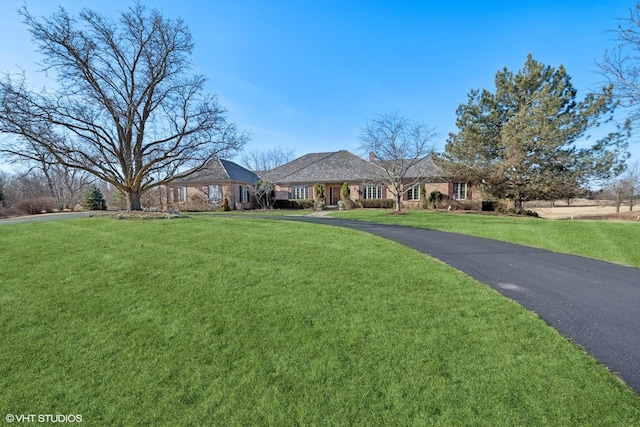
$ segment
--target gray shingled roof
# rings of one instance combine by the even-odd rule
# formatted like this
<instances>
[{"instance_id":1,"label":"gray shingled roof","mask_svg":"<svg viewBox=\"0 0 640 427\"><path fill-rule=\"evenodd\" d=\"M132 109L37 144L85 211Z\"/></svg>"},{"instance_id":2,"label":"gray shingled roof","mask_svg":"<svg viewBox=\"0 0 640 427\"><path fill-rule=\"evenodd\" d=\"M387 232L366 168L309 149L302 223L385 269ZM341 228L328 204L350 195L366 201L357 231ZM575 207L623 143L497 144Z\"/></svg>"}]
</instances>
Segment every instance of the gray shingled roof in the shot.
<instances>
[{"instance_id":1,"label":"gray shingled roof","mask_svg":"<svg viewBox=\"0 0 640 427\"><path fill-rule=\"evenodd\" d=\"M270 171L264 173L260 176L266 180L278 184L310 183L325 182L345 182L382 180L386 178L386 173L382 167L364 159L345 150L335 152L313 153L305 155ZM435 164L431 156L427 156L411 168L407 178L427 177L436 177L441 175L442 171Z\"/></svg>"},{"instance_id":2,"label":"gray shingled roof","mask_svg":"<svg viewBox=\"0 0 640 427\"><path fill-rule=\"evenodd\" d=\"M231 161L222 159L214 159L207 164L203 169L181 179L175 180L175 182L184 183L230 182L231 181L238 182L243 182L253 184L257 183L259 179L255 173Z\"/></svg>"},{"instance_id":3,"label":"gray shingled roof","mask_svg":"<svg viewBox=\"0 0 640 427\"><path fill-rule=\"evenodd\" d=\"M432 155L428 155L412 166L407 173L406 177L409 178L443 179L444 173L442 168L435 164Z\"/></svg>"},{"instance_id":4,"label":"gray shingled roof","mask_svg":"<svg viewBox=\"0 0 640 427\"><path fill-rule=\"evenodd\" d=\"M262 175L263 179L279 184L295 183L340 182L370 180L378 180L384 178L384 169L345 150L334 152L310 153L267 172Z\"/></svg>"}]
</instances>

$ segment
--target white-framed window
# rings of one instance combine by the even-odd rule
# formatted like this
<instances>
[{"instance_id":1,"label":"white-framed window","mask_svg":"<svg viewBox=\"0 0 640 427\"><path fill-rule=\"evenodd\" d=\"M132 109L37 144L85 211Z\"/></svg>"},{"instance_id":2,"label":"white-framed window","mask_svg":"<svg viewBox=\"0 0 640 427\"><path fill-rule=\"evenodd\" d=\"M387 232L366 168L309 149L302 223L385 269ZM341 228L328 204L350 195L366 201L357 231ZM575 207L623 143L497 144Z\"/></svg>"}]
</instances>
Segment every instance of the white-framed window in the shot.
<instances>
[{"instance_id":1,"label":"white-framed window","mask_svg":"<svg viewBox=\"0 0 640 427\"><path fill-rule=\"evenodd\" d=\"M221 200L220 193L220 186L218 185L208 185L208 199L209 203L217 203Z\"/></svg>"},{"instance_id":2,"label":"white-framed window","mask_svg":"<svg viewBox=\"0 0 640 427\"><path fill-rule=\"evenodd\" d=\"M420 199L420 185L415 185L408 189L407 193L406 191L407 196L407 200L415 201L419 201Z\"/></svg>"},{"instance_id":3,"label":"white-framed window","mask_svg":"<svg viewBox=\"0 0 640 427\"><path fill-rule=\"evenodd\" d=\"M247 203L248 201L248 188L245 186L239 186L240 199L240 203Z\"/></svg>"},{"instance_id":4,"label":"white-framed window","mask_svg":"<svg viewBox=\"0 0 640 427\"><path fill-rule=\"evenodd\" d=\"M174 195L173 193L174 198L174 202L179 203L185 203L186 201L186 188L182 186L178 186L180 187L174 187Z\"/></svg>"},{"instance_id":5,"label":"white-framed window","mask_svg":"<svg viewBox=\"0 0 640 427\"><path fill-rule=\"evenodd\" d=\"M309 199L309 187L305 186L294 186L292 187L291 188L291 198L294 199Z\"/></svg>"},{"instance_id":6,"label":"white-framed window","mask_svg":"<svg viewBox=\"0 0 640 427\"><path fill-rule=\"evenodd\" d=\"M382 186L380 185L364 185L362 191L363 199L381 199L382 197Z\"/></svg>"},{"instance_id":7,"label":"white-framed window","mask_svg":"<svg viewBox=\"0 0 640 427\"><path fill-rule=\"evenodd\" d=\"M467 198L467 185L466 183L462 183L454 182L453 185L453 199L456 200L466 200Z\"/></svg>"}]
</instances>

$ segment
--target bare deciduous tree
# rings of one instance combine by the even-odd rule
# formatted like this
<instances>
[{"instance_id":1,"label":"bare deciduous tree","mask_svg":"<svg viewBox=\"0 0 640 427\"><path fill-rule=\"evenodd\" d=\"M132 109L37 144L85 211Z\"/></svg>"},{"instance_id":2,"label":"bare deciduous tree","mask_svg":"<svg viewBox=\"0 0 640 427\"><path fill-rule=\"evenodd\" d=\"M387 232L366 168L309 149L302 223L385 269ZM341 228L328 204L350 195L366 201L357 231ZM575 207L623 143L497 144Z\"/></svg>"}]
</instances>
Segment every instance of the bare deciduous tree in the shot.
<instances>
[{"instance_id":1,"label":"bare deciduous tree","mask_svg":"<svg viewBox=\"0 0 640 427\"><path fill-rule=\"evenodd\" d=\"M640 116L640 9L640 3L630 9L628 18L620 19L620 23L614 31L616 44L613 49L605 51L603 57L597 64L602 75L606 77L613 86L613 95L629 110L631 120L636 121Z\"/></svg>"},{"instance_id":2,"label":"bare deciduous tree","mask_svg":"<svg viewBox=\"0 0 640 427\"><path fill-rule=\"evenodd\" d=\"M272 209L276 201L275 186L274 184L268 181L264 180L259 180L256 186L255 197L258 204L261 209Z\"/></svg>"},{"instance_id":3,"label":"bare deciduous tree","mask_svg":"<svg viewBox=\"0 0 640 427\"><path fill-rule=\"evenodd\" d=\"M630 211L633 211L636 199L640 190L640 166L638 162L635 162L628 167L618 180L622 191L623 198L628 202Z\"/></svg>"},{"instance_id":4,"label":"bare deciduous tree","mask_svg":"<svg viewBox=\"0 0 640 427\"><path fill-rule=\"evenodd\" d=\"M636 161L625 169L624 173L606 183L604 190L613 198L617 212L619 212L621 206L624 202L628 203L630 211L633 211L638 194L640 191L640 164Z\"/></svg>"},{"instance_id":5,"label":"bare deciduous tree","mask_svg":"<svg viewBox=\"0 0 640 427\"><path fill-rule=\"evenodd\" d=\"M54 157L57 162L69 168L83 170L114 186L127 195L129 209L141 210L141 195L145 191L198 171L212 158L225 156L242 147L248 137L225 119L225 111L217 102L214 96L203 94L205 80L203 76L187 74L191 67L190 57L194 44L191 34L183 21L164 19L158 11L148 11L138 2L115 22L88 9L81 11L77 20L61 8L49 18L35 18L23 7L20 12L43 59L43 70L54 72L59 90L36 92L30 89L23 77L17 81L7 74L0 82L0 131L17 135L23 144L36 144ZM19 155L25 150L13 143L0 149Z\"/></svg>"},{"instance_id":6,"label":"bare deciduous tree","mask_svg":"<svg viewBox=\"0 0 640 427\"><path fill-rule=\"evenodd\" d=\"M247 168L259 174L263 172L269 171L292 160L294 156L294 150L277 146L270 149L257 149L246 152L241 156L241 163ZM255 195L256 201L261 209L272 209L276 201L275 192L275 185L268 181L261 179L256 186Z\"/></svg>"},{"instance_id":7,"label":"bare deciduous tree","mask_svg":"<svg viewBox=\"0 0 640 427\"><path fill-rule=\"evenodd\" d=\"M6 174L0 171L0 208L5 206L5 200L6 198L4 192L4 188L6 184L7 180Z\"/></svg>"},{"instance_id":8,"label":"bare deciduous tree","mask_svg":"<svg viewBox=\"0 0 640 427\"><path fill-rule=\"evenodd\" d=\"M604 189L613 199L615 208L616 208L616 212L620 212L620 208L623 202L624 198L624 193L623 182L618 178L611 180L607 182Z\"/></svg>"},{"instance_id":9,"label":"bare deciduous tree","mask_svg":"<svg viewBox=\"0 0 640 427\"><path fill-rule=\"evenodd\" d=\"M10 200L14 204L22 200L29 199L35 199L47 197L51 197L42 175L34 170L23 173L14 176L10 182L11 190L11 196Z\"/></svg>"},{"instance_id":10,"label":"bare deciduous tree","mask_svg":"<svg viewBox=\"0 0 640 427\"><path fill-rule=\"evenodd\" d=\"M29 140L25 140L15 146L10 145L5 152L13 163L18 163L24 166L30 171L37 171L38 176L42 176L44 183L49 191L49 195L55 199L57 210L62 211L65 209L73 209L80 199L84 190L93 180L88 173L82 170L71 168L57 162L55 158L45 149L41 145ZM19 147L21 151L17 152L14 147Z\"/></svg>"},{"instance_id":11,"label":"bare deciduous tree","mask_svg":"<svg viewBox=\"0 0 640 427\"><path fill-rule=\"evenodd\" d=\"M421 171L419 165L426 164L425 159L433 150L433 140L437 134L427 125L413 122L396 114L383 114L368 121L360 136L361 143L360 148L362 152L373 156L373 160L386 171L386 176L383 183L395 197L395 211L400 212L402 205L401 201L404 193L423 181L427 176L427 170Z\"/></svg>"},{"instance_id":12,"label":"bare deciduous tree","mask_svg":"<svg viewBox=\"0 0 640 427\"><path fill-rule=\"evenodd\" d=\"M286 149L279 146L269 149L257 149L245 152L241 157L241 163L247 168L255 172L263 172L271 170L288 162L294 158L294 150L290 149Z\"/></svg>"},{"instance_id":13,"label":"bare deciduous tree","mask_svg":"<svg viewBox=\"0 0 640 427\"><path fill-rule=\"evenodd\" d=\"M636 198L640 192L640 164L637 160L626 171L625 175L627 182L627 189L629 204L630 211L632 211L635 205Z\"/></svg>"}]
</instances>

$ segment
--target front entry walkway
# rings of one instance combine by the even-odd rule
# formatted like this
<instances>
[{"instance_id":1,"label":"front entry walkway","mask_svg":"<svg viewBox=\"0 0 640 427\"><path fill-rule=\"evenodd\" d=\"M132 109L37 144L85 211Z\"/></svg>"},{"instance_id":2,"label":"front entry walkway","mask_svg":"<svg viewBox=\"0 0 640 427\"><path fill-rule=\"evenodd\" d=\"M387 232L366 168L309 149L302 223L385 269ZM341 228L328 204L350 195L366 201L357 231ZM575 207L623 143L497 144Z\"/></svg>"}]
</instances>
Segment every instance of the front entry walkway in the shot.
<instances>
[{"instance_id":1,"label":"front entry walkway","mask_svg":"<svg viewBox=\"0 0 640 427\"><path fill-rule=\"evenodd\" d=\"M315 211L309 214L305 215L305 217L318 218L323 218L328 216L332 211L328 210L323 210L319 211Z\"/></svg>"}]
</instances>

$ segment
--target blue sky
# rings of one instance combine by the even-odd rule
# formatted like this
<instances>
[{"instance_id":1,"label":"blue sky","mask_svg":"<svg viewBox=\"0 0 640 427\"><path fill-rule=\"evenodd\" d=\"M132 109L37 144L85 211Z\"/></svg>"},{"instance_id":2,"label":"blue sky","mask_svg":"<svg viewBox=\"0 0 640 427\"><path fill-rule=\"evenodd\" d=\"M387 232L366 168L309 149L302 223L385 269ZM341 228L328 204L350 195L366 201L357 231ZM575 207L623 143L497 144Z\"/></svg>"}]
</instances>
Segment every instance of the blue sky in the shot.
<instances>
[{"instance_id":1,"label":"blue sky","mask_svg":"<svg viewBox=\"0 0 640 427\"><path fill-rule=\"evenodd\" d=\"M208 76L208 91L216 94L232 120L252 135L247 149L281 147L295 150L295 154L346 149L358 154L359 134L367 119L379 114L393 113L430 125L440 136L434 141L436 149L442 149L449 133L455 131L455 110L460 103L465 103L470 89L492 89L495 72L505 67L517 72L523 65L529 52L540 62L556 67L563 63L581 97L602 85L603 77L597 73L596 62L606 49L614 46L612 30L635 3L629 1L609 0L413 1L263 0L217 0L197 1L143 0L143 5L158 9L167 17L182 17L195 37L194 71ZM37 59L29 35L16 10L24 4L33 15L48 15L60 4L72 13L84 6L112 16L132 3L123 0L95 1L3 0L0 4L0 71L16 72L24 68L29 79L39 86L49 84L43 75L35 73ZM640 160L640 142L633 145L634 159Z\"/></svg>"}]
</instances>

